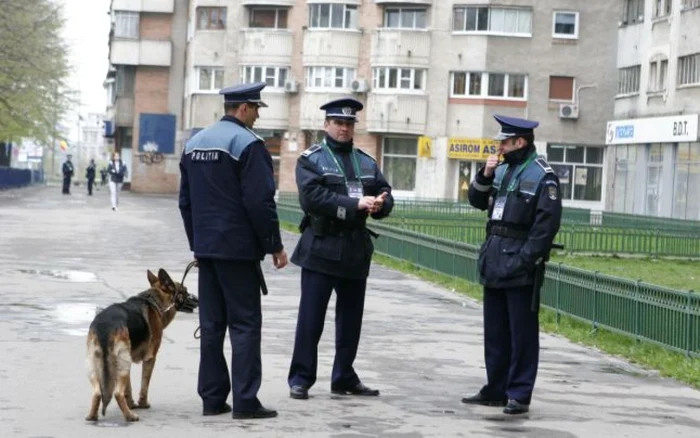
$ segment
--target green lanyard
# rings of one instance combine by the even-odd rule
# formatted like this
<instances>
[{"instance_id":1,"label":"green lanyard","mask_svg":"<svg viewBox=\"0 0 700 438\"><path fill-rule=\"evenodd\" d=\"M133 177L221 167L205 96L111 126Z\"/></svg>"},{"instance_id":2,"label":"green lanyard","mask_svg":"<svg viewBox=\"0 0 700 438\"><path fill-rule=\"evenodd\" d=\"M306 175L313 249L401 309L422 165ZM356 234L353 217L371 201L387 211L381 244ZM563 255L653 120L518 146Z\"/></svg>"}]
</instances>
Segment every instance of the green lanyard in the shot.
<instances>
[{"instance_id":1,"label":"green lanyard","mask_svg":"<svg viewBox=\"0 0 700 438\"><path fill-rule=\"evenodd\" d=\"M537 157L537 153L533 152L516 170L512 176L509 182L507 189L508 192L514 192L517 185L519 176L532 161ZM503 187L502 184L499 190L499 195L503 194Z\"/></svg>"},{"instance_id":2,"label":"green lanyard","mask_svg":"<svg viewBox=\"0 0 700 438\"><path fill-rule=\"evenodd\" d=\"M321 144L324 149L329 153L333 160L335 164L342 174L346 184L348 183L347 176L343 166L338 160L335 155L327 144L325 138ZM351 159L356 178L359 181L361 177L360 167L357 161L356 154L354 147L351 151Z\"/></svg>"}]
</instances>

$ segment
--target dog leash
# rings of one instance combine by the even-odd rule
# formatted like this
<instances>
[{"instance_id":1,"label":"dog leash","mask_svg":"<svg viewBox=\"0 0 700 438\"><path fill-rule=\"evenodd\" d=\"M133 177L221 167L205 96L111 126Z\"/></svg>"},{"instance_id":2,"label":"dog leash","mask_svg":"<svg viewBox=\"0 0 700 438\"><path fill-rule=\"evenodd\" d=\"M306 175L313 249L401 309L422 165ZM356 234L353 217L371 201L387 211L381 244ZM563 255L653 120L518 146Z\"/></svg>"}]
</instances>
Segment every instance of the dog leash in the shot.
<instances>
[{"instance_id":1,"label":"dog leash","mask_svg":"<svg viewBox=\"0 0 700 438\"><path fill-rule=\"evenodd\" d=\"M183 275L183 277L181 283L184 287L184 282L190 270L194 267L198 267L198 262L199 261L195 260L188 264ZM198 326L193 334L194 339L199 339L201 338L201 334L199 334L201 327L202 326Z\"/></svg>"}]
</instances>

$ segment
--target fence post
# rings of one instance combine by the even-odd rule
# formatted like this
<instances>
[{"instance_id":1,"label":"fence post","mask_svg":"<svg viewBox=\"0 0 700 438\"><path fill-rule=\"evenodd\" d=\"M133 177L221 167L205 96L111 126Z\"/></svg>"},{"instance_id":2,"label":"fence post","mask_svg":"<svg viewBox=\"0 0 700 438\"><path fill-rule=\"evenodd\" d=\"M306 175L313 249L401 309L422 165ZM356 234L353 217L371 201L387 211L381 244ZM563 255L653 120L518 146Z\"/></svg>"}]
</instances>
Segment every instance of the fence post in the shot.
<instances>
[{"instance_id":1,"label":"fence post","mask_svg":"<svg viewBox=\"0 0 700 438\"><path fill-rule=\"evenodd\" d=\"M659 233L660 233L659 229L656 229L655 232L655 248L654 252L655 254L655 258L658 258L659 256Z\"/></svg>"},{"instance_id":2,"label":"fence post","mask_svg":"<svg viewBox=\"0 0 700 438\"><path fill-rule=\"evenodd\" d=\"M560 295L561 273L561 268L562 264L560 261L558 264L556 283L556 320L557 326L560 322Z\"/></svg>"},{"instance_id":3,"label":"fence post","mask_svg":"<svg viewBox=\"0 0 700 438\"><path fill-rule=\"evenodd\" d=\"M692 306L693 290L689 290L687 298L686 311L687 318L686 331L686 355L691 358L692 340Z\"/></svg>"},{"instance_id":4,"label":"fence post","mask_svg":"<svg viewBox=\"0 0 700 438\"><path fill-rule=\"evenodd\" d=\"M437 268L437 261L438 247L437 249L438 243L438 239L437 235L435 236L434 237L434 243L433 250L434 248L433 267L432 265L433 270L440 272L439 271Z\"/></svg>"},{"instance_id":5,"label":"fence post","mask_svg":"<svg viewBox=\"0 0 700 438\"><path fill-rule=\"evenodd\" d=\"M452 269L451 273L453 277L456 276L456 250L456 240L453 240L452 257Z\"/></svg>"},{"instance_id":6,"label":"fence post","mask_svg":"<svg viewBox=\"0 0 700 438\"><path fill-rule=\"evenodd\" d=\"M640 340L639 327L639 310L640 304L639 295L639 291L641 280L635 280L635 309L634 316L635 314L634 331L635 338L638 342Z\"/></svg>"},{"instance_id":7,"label":"fence post","mask_svg":"<svg viewBox=\"0 0 700 438\"><path fill-rule=\"evenodd\" d=\"M593 329L597 329L597 310L598 288L598 279L599 271L595 271L594 273L594 277L593 300L593 316L592 320L593 324Z\"/></svg>"}]
</instances>

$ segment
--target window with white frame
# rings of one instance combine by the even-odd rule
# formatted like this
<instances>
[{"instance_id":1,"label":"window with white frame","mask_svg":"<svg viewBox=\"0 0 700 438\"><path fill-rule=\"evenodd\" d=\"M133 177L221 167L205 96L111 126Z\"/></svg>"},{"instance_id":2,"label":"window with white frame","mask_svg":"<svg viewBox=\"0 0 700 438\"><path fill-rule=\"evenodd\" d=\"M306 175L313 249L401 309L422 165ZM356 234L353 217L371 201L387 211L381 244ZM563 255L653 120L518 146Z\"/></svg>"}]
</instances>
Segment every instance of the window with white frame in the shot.
<instances>
[{"instance_id":1,"label":"window with white frame","mask_svg":"<svg viewBox=\"0 0 700 438\"><path fill-rule=\"evenodd\" d=\"M687 85L700 85L700 53L690 55L681 57L678 58L678 86Z\"/></svg>"},{"instance_id":2,"label":"window with white frame","mask_svg":"<svg viewBox=\"0 0 700 438\"><path fill-rule=\"evenodd\" d=\"M139 28L140 14L137 12L116 11L114 18L114 38L139 39Z\"/></svg>"},{"instance_id":3,"label":"window with white frame","mask_svg":"<svg viewBox=\"0 0 700 438\"><path fill-rule=\"evenodd\" d=\"M285 67L248 66L243 67L241 75L245 83L259 82L263 82L267 83L267 86L273 88L284 88L288 75L289 68Z\"/></svg>"},{"instance_id":4,"label":"window with white frame","mask_svg":"<svg viewBox=\"0 0 700 438\"><path fill-rule=\"evenodd\" d=\"M358 15L358 10L357 5L351 5L331 3L324 3L320 4L313 4L309 5L309 28L328 28L351 29L357 29Z\"/></svg>"},{"instance_id":5,"label":"window with white frame","mask_svg":"<svg viewBox=\"0 0 700 438\"><path fill-rule=\"evenodd\" d=\"M522 74L495 73L479 72L453 72L451 76L451 97L462 98L481 98L504 99L527 100L527 76Z\"/></svg>"},{"instance_id":6,"label":"window with white frame","mask_svg":"<svg viewBox=\"0 0 700 438\"><path fill-rule=\"evenodd\" d=\"M627 25L637 24L644 21L644 6L645 0L624 0L623 11L622 24Z\"/></svg>"},{"instance_id":7,"label":"window with white frame","mask_svg":"<svg viewBox=\"0 0 700 438\"><path fill-rule=\"evenodd\" d=\"M416 184L416 170L418 150L418 139L414 137L384 137L382 151L382 172L394 191L414 191Z\"/></svg>"},{"instance_id":8,"label":"window with white frame","mask_svg":"<svg viewBox=\"0 0 700 438\"><path fill-rule=\"evenodd\" d=\"M353 80L355 79L355 69L340 67L317 66L306 68L306 89L349 89Z\"/></svg>"},{"instance_id":9,"label":"window with white frame","mask_svg":"<svg viewBox=\"0 0 700 438\"><path fill-rule=\"evenodd\" d=\"M603 159L605 151L603 147L549 144L547 148L547 161L559 178L562 200L601 201L602 195Z\"/></svg>"},{"instance_id":10,"label":"window with white frame","mask_svg":"<svg viewBox=\"0 0 700 438\"><path fill-rule=\"evenodd\" d=\"M503 35L522 36L531 36L532 32L532 10L524 8L507 8L482 6L472 7L466 7L460 6L453 9L453 31L458 32L470 32L487 33Z\"/></svg>"},{"instance_id":11,"label":"window with white frame","mask_svg":"<svg viewBox=\"0 0 700 438\"><path fill-rule=\"evenodd\" d=\"M226 29L226 23L227 7L197 7L197 30L221 30Z\"/></svg>"},{"instance_id":12,"label":"window with white frame","mask_svg":"<svg viewBox=\"0 0 700 438\"><path fill-rule=\"evenodd\" d=\"M661 92L666 90L667 86L668 59L658 59L650 62L650 67L647 92Z\"/></svg>"},{"instance_id":13,"label":"window with white frame","mask_svg":"<svg viewBox=\"0 0 700 438\"><path fill-rule=\"evenodd\" d=\"M373 69L373 86L375 90L405 90L420 91L425 89L426 71L422 69L408 68L382 67L377 67Z\"/></svg>"},{"instance_id":14,"label":"window with white frame","mask_svg":"<svg viewBox=\"0 0 700 438\"><path fill-rule=\"evenodd\" d=\"M640 65L618 69L618 95L626 95L639 93L640 87L640 73L641 67Z\"/></svg>"},{"instance_id":15,"label":"window with white frame","mask_svg":"<svg viewBox=\"0 0 700 438\"><path fill-rule=\"evenodd\" d=\"M287 29L288 9L286 8L262 7L253 7L250 9L249 22L249 27L254 28L262 28L283 29Z\"/></svg>"},{"instance_id":16,"label":"window with white frame","mask_svg":"<svg viewBox=\"0 0 700 438\"><path fill-rule=\"evenodd\" d=\"M197 91L219 91L223 86L224 68L206 67L197 67Z\"/></svg>"},{"instance_id":17,"label":"window with white frame","mask_svg":"<svg viewBox=\"0 0 700 438\"><path fill-rule=\"evenodd\" d=\"M386 8L384 14L384 27L387 28L412 29L422 29L426 28L426 20L427 10L424 8Z\"/></svg>"},{"instance_id":18,"label":"window with white frame","mask_svg":"<svg viewBox=\"0 0 700 438\"><path fill-rule=\"evenodd\" d=\"M672 10L672 4L673 0L655 0L654 5L654 17L665 17L671 14Z\"/></svg>"},{"instance_id":19,"label":"window with white frame","mask_svg":"<svg viewBox=\"0 0 700 438\"><path fill-rule=\"evenodd\" d=\"M579 12L559 11L555 11L553 14L553 38L578 39L579 33Z\"/></svg>"}]
</instances>

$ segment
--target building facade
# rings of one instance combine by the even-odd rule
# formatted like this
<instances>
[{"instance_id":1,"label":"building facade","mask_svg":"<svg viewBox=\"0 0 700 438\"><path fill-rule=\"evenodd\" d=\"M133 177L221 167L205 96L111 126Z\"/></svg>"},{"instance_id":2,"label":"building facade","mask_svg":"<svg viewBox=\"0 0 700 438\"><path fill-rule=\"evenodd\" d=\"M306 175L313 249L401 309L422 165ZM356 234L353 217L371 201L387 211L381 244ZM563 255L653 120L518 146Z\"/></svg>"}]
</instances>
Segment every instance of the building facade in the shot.
<instances>
[{"instance_id":1,"label":"building facade","mask_svg":"<svg viewBox=\"0 0 700 438\"><path fill-rule=\"evenodd\" d=\"M399 197L464 199L476 171L495 145L490 139L499 127L491 115L498 113L540 120L537 132L537 149L548 156L561 180L566 204L601 209L604 204L606 177L604 170L605 123L612 118L616 85L616 42L619 5L611 1L477 0L192 0L189 8L184 115L184 132L193 132L210 124L223 115L223 101L217 93L220 87L244 81L267 81L262 97L271 106L262 110L255 128L266 138L273 157L280 191L295 191L294 170L299 153L321 137L324 117L318 106L334 98L351 95L367 104L356 127L356 144L377 158Z\"/></svg>"},{"instance_id":2,"label":"building facade","mask_svg":"<svg viewBox=\"0 0 700 438\"><path fill-rule=\"evenodd\" d=\"M177 191L179 186L179 153L182 147L182 111L184 91L184 74L188 12L190 1L186 0L112 0L110 11L112 22L109 40L109 70L105 84L108 100L105 133L111 151L119 151L129 170L125 185L135 191L162 193Z\"/></svg>"},{"instance_id":3,"label":"building facade","mask_svg":"<svg viewBox=\"0 0 700 438\"><path fill-rule=\"evenodd\" d=\"M607 176L611 183L607 189L605 208L612 211L688 219L700 220L700 198L697 194L697 188L700 184L700 143L698 139L698 116L700 109L700 0L624 0L620 11L617 64L618 70L618 86L615 99L614 116L607 125L606 135L607 153Z\"/></svg>"}]
</instances>

